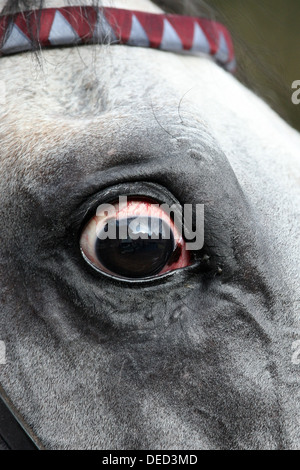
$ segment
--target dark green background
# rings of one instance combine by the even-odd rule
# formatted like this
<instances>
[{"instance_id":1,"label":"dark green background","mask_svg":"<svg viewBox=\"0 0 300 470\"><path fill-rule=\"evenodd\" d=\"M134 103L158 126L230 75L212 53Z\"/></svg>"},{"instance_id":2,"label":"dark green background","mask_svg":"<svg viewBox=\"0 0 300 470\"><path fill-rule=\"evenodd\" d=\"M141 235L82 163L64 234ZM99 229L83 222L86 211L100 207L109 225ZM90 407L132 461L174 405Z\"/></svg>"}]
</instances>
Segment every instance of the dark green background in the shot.
<instances>
[{"instance_id":1,"label":"dark green background","mask_svg":"<svg viewBox=\"0 0 300 470\"><path fill-rule=\"evenodd\" d=\"M291 85L293 81L300 80L300 0L207 0L208 4L216 8L219 13L219 19L223 20L232 32L234 39L238 63L240 67L238 74L239 78L267 100L273 108L295 127L300 130L300 105L294 105L291 100L292 92Z\"/></svg>"},{"instance_id":2,"label":"dark green background","mask_svg":"<svg viewBox=\"0 0 300 470\"><path fill-rule=\"evenodd\" d=\"M238 67L237 77L261 96L281 115L294 127L300 130L300 105L293 104L291 98L294 91L291 86L295 80L300 80L300 0L153 0L166 11L173 13L214 17L225 24L229 29L233 37L236 51Z\"/></svg>"}]
</instances>

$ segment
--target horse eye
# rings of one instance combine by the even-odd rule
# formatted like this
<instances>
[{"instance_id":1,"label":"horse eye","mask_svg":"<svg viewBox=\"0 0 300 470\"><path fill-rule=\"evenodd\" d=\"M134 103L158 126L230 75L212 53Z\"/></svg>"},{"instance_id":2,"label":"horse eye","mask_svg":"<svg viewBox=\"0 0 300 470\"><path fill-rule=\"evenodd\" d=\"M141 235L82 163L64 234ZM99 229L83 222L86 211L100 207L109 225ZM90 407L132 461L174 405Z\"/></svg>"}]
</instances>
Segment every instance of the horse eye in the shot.
<instances>
[{"instance_id":1,"label":"horse eye","mask_svg":"<svg viewBox=\"0 0 300 470\"><path fill-rule=\"evenodd\" d=\"M191 258L180 230L175 225L169 214L160 208L159 204L145 200L126 200L125 204L117 202L107 205L99 206L95 216L87 223L81 235L80 246L83 257L87 263L96 270L110 275L117 278L129 280L139 280L151 278L191 265Z\"/></svg>"}]
</instances>

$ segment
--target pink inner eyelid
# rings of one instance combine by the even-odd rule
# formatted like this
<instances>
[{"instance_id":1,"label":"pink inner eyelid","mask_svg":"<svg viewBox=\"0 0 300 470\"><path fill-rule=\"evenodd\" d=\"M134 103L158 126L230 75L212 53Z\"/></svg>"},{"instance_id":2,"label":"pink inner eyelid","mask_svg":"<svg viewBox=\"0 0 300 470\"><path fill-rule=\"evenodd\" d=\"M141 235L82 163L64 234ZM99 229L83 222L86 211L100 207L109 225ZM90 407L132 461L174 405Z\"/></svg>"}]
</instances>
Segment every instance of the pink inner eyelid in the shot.
<instances>
[{"instance_id":1,"label":"pink inner eyelid","mask_svg":"<svg viewBox=\"0 0 300 470\"><path fill-rule=\"evenodd\" d=\"M118 203L114 205L115 210L114 217L118 220L125 218L139 217L148 217L159 218L165 221L171 228L176 244L176 249L180 249L180 256L178 260L171 264L167 264L161 272L160 274L164 274L171 271L191 265L191 260L190 255L186 250L185 242L173 221L170 217L158 204L150 202L134 200L135 201L128 201L127 204L120 208ZM108 220L112 218L111 215L106 214L106 215L92 217L82 233L80 244L82 250L84 254L94 266L102 269L95 252L95 244L97 231L99 227L103 227Z\"/></svg>"},{"instance_id":2,"label":"pink inner eyelid","mask_svg":"<svg viewBox=\"0 0 300 470\"><path fill-rule=\"evenodd\" d=\"M115 215L118 220L125 218L140 217L159 218L166 222L170 227L173 233L174 238L178 244L182 241L182 236L180 232L177 228L173 221L170 217L164 210L159 207L159 204L157 204L145 201L128 201L126 205L119 207L119 203L113 204L115 208ZM95 221L96 225L100 223L104 224L108 220L112 217L108 216L104 217L95 215L93 219Z\"/></svg>"}]
</instances>

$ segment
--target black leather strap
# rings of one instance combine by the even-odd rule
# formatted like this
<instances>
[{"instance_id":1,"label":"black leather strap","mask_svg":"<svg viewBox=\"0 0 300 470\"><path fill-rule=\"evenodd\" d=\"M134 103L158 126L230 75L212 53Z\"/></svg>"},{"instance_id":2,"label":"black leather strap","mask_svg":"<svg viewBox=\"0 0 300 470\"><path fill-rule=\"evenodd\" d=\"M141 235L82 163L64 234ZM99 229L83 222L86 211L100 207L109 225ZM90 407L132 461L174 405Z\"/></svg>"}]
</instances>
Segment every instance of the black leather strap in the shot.
<instances>
[{"instance_id":1,"label":"black leather strap","mask_svg":"<svg viewBox=\"0 0 300 470\"><path fill-rule=\"evenodd\" d=\"M31 438L27 433L19 422L14 415L10 408L0 396L0 441L2 439L9 450L38 450L38 448Z\"/></svg>"},{"instance_id":2,"label":"black leather strap","mask_svg":"<svg viewBox=\"0 0 300 470\"><path fill-rule=\"evenodd\" d=\"M0 451L6 450L10 450L6 444L2 439L0 436Z\"/></svg>"}]
</instances>

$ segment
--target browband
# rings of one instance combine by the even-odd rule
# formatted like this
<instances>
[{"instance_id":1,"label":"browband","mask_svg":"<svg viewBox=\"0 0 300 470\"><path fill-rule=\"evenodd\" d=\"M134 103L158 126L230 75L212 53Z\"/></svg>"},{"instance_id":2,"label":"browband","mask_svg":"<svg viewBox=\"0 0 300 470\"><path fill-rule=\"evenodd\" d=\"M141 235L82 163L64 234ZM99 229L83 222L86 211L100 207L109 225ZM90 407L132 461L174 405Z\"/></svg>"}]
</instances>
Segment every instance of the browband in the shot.
<instances>
[{"instance_id":1,"label":"browband","mask_svg":"<svg viewBox=\"0 0 300 470\"><path fill-rule=\"evenodd\" d=\"M11 16L0 16L0 56L57 46L71 46L85 44L102 44L106 43L159 49L165 51L195 53L202 53L213 57L215 61L232 73L235 69L235 61L233 45L229 32L222 24L208 19L169 14L157 14L113 8L75 7L52 8L22 12Z\"/></svg>"}]
</instances>

